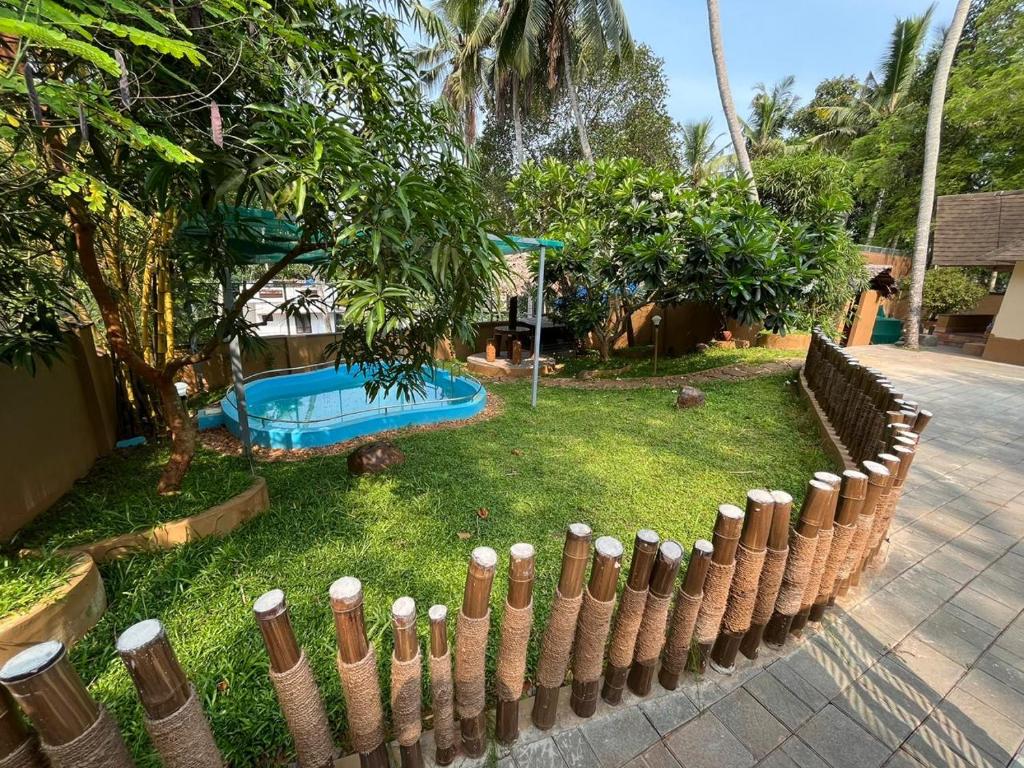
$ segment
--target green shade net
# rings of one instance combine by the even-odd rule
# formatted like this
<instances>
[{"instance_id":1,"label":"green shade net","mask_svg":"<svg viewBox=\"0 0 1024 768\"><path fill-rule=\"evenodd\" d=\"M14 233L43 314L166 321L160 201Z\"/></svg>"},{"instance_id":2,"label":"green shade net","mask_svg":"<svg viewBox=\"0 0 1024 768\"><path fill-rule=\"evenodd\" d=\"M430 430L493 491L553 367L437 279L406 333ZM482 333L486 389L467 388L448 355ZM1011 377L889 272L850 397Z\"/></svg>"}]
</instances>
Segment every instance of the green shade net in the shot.
<instances>
[{"instance_id":1,"label":"green shade net","mask_svg":"<svg viewBox=\"0 0 1024 768\"><path fill-rule=\"evenodd\" d=\"M267 264L277 262L293 250L300 240L302 232L299 225L276 217L272 211L252 208L234 207L223 207L218 212L218 224L223 230L227 249L238 257L240 264ZM560 241L489 234L489 238L503 254L508 254L538 250L542 248L562 249L563 245ZM178 231L179 235L197 239L210 238L213 227L208 219L193 219L183 223ZM315 250L298 257L292 262L298 264L314 264L326 262L330 258L325 250Z\"/></svg>"}]
</instances>

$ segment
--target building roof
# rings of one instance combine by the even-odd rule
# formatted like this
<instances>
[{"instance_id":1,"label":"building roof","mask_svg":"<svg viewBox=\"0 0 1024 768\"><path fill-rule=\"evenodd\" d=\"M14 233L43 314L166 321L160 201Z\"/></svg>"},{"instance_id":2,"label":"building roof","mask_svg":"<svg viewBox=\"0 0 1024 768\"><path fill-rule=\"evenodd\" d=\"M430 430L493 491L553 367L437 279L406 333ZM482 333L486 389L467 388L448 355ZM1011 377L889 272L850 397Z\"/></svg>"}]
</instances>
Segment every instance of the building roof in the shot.
<instances>
[{"instance_id":1,"label":"building roof","mask_svg":"<svg viewBox=\"0 0 1024 768\"><path fill-rule=\"evenodd\" d=\"M936 227L933 244L933 264L940 266L1010 266L1024 259L1024 190L942 196L937 201Z\"/></svg>"}]
</instances>

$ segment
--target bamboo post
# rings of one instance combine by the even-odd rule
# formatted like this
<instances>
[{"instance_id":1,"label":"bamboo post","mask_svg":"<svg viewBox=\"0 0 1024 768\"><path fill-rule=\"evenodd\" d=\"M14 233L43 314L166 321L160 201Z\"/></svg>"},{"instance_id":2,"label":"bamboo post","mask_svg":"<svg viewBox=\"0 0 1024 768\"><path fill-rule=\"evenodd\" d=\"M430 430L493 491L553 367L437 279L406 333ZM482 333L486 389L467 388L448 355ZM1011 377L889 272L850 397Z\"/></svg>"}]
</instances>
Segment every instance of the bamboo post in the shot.
<instances>
[{"instance_id":1,"label":"bamboo post","mask_svg":"<svg viewBox=\"0 0 1024 768\"><path fill-rule=\"evenodd\" d=\"M699 538L693 545L687 567L686 574L678 591L659 673L659 683L667 690L676 690L690 654L694 630L704 594L704 587L714 550L712 542Z\"/></svg>"},{"instance_id":2,"label":"bamboo post","mask_svg":"<svg viewBox=\"0 0 1024 768\"><path fill-rule=\"evenodd\" d=\"M830 486L832 491L819 525L815 545L814 557L802 598L799 612L793 619L790 628L790 633L799 634L806 625L813 605L817 597L831 548L834 535L833 529L841 481L840 476L827 472L816 472L814 478Z\"/></svg>"},{"instance_id":3,"label":"bamboo post","mask_svg":"<svg viewBox=\"0 0 1024 768\"><path fill-rule=\"evenodd\" d=\"M886 535L902 490L902 482L906 478L914 453L913 449L903 444L896 444L891 451L879 454L878 459L890 472L891 476L888 489L883 492L876 514L871 534L861 567L862 571L880 549Z\"/></svg>"},{"instance_id":4,"label":"bamboo post","mask_svg":"<svg viewBox=\"0 0 1024 768\"><path fill-rule=\"evenodd\" d=\"M758 586L757 596L752 614L750 627L744 636L739 649L744 656L752 660L757 659L765 629L774 611L775 602L782 582L789 551L789 533L793 499L791 495L784 491L776 490L771 492L773 503L772 520L766 548L766 556Z\"/></svg>"},{"instance_id":5,"label":"bamboo post","mask_svg":"<svg viewBox=\"0 0 1024 768\"><path fill-rule=\"evenodd\" d=\"M651 529L641 529L636 535L627 579L615 619L601 693L602 698L609 704L614 705L620 702L634 654L637 636L648 592L650 578L659 546L659 535Z\"/></svg>"},{"instance_id":6,"label":"bamboo post","mask_svg":"<svg viewBox=\"0 0 1024 768\"><path fill-rule=\"evenodd\" d=\"M21 718L16 705L7 690L0 685L0 765L4 768L45 768L44 759L39 751L36 738L26 727Z\"/></svg>"},{"instance_id":7,"label":"bamboo post","mask_svg":"<svg viewBox=\"0 0 1024 768\"><path fill-rule=\"evenodd\" d=\"M416 604L412 597L404 596L394 601L391 610L391 621L394 644L391 667L391 709L402 768L423 768L424 764L420 740L422 729L422 703L421 699L422 675L422 659L416 627Z\"/></svg>"},{"instance_id":8,"label":"bamboo post","mask_svg":"<svg viewBox=\"0 0 1024 768\"><path fill-rule=\"evenodd\" d=\"M103 765L110 768L132 768L134 764L116 724L107 711L91 698L80 678L68 660L65 645L56 641L48 641L31 646L8 660L0 670L0 680L36 728L44 754L53 768L79 768L83 765Z\"/></svg>"},{"instance_id":9,"label":"bamboo post","mask_svg":"<svg viewBox=\"0 0 1024 768\"><path fill-rule=\"evenodd\" d=\"M889 482L889 471L882 464L865 459L861 464L863 471L869 478L864 500L858 515L857 528L853 536L846 559L840 569L833 598L847 594L853 580L853 575L861 560L868 543L874 520L875 512L882 494Z\"/></svg>"},{"instance_id":10,"label":"bamboo post","mask_svg":"<svg viewBox=\"0 0 1024 768\"><path fill-rule=\"evenodd\" d=\"M308 661L294 636L284 592L276 588L260 596L254 603L253 610L257 624L261 632L270 662L269 674L295 746L300 768L332 768L334 761L334 747L323 701Z\"/></svg>"},{"instance_id":11,"label":"bamboo post","mask_svg":"<svg viewBox=\"0 0 1024 768\"><path fill-rule=\"evenodd\" d=\"M851 575L850 586L858 586L868 561L875 549L880 543L883 528L885 524L894 486L900 463L900 456L890 453L880 453L877 457L878 462L882 464L889 473L883 489L876 505L871 528L863 550L860 554L860 560Z\"/></svg>"},{"instance_id":12,"label":"bamboo post","mask_svg":"<svg viewBox=\"0 0 1024 768\"><path fill-rule=\"evenodd\" d=\"M454 760L458 751L458 733L455 726L454 705L454 691L451 658L448 642L447 607L443 605L432 605L428 612L430 627L430 670L435 749L435 763L440 766L450 765Z\"/></svg>"},{"instance_id":13,"label":"bamboo post","mask_svg":"<svg viewBox=\"0 0 1024 768\"><path fill-rule=\"evenodd\" d=\"M353 746L359 754L361 768L387 768L389 761L386 744L383 711L375 652L366 635L363 589L360 581L354 577L341 577L330 586L329 595L333 613L338 650L337 665L344 693Z\"/></svg>"},{"instance_id":14,"label":"bamboo post","mask_svg":"<svg viewBox=\"0 0 1024 768\"><path fill-rule=\"evenodd\" d=\"M197 695L180 666L160 621L150 618L130 626L117 639L116 648L131 677L143 706L145 727L166 768L220 768L223 762Z\"/></svg>"},{"instance_id":15,"label":"bamboo post","mask_svg":"<svg viewBox=\"0 0 1024 768\"><path fill-rule=\"evenodd\" d=\"M743 526L737 551L736 566L720 631L711 652L711 665L717 672L728 675L734 671L736 657L741 643L750 626L757 595L761 573L765 562L767 542L772 525L775 502L770 492L762 488L748 491Z\"/></svg>"},{"instance_id":16,"label":"bamboo post","mask_svg":"<svg viewBox=\"0 0 1024 768\"><path fill-rule=\"evenodd\" d=\"M550 729L555 723L559 690L564 680L568 666L579 613L583 600L584 579L589 555L592 531L589 526L582 523L573 523L567 529L563 551L560 576L545 632L541 644L537 675L537 687L532 714L532 723L540 730Z\"/></svg>"},{"instance_id":17,"label":"bamboo post","mask_svg":"<svg viewBox=\"0 0 1024 768\"><path fill-rule=\"evenodd\" d=\"M932 419L934 414L930 411L923 409L918 412L918 413L913 423L913 429L917 434L922 434Z\"/></svg>"},{"instance_id":18,"label":"bamboo post","mask_svg":"<svg viewBox=\"0 0 1024 768\"><path fill-rule=\"evenodd\" d=\"M590 578L585 592L574 639L572 666L573 678L570 705L577 715L584 718L592 716L596 710L600 688L600 677L613 614L623 551L622 544L615 538L604 536L596 540Z\"/></svg>"},{"instance_id":19,"label":"bamboo post","mask_svg":"<svg viewBox=\"0 0 1024 768\"><path fill-rule=\"evenodd\" d=\"M670 605L676 579L683 557L682 547L676 542L671 540L661 543L649 584L649 590L638 634L634 660L627 679L627 683L631 691L638 696L647 696L651 690L658 661L664 648Z\"/></svg>"},{"instance_id":20,"label":"bamboo post","mask_svg":"<svg viewBox=\"0 0 1024 768\"><path fill-rule=\"evenodd\" d=\"M794 616L799 612L803 595L813 562L819 526L831 500L833 491L831 486L818 480L810 480L798 521L790 533L789 552L773 615L765 629L764 640L769 646L780 647L785 643Z\"/></svg>"},{"instance_id":21,"label":"bamboo post","mask_svg":"<svg viewBox=\"0 0 1024 768\"><path fill-rule=\"evenodd\" d=\"M694 634L696 644L691 662L695 671L702 674L706 671L709 654L718 635L734 573L736 554L745 514L743 510L731 504L724 504L719 506L712 539L713 553L704 587L704 595L695 625Z\"/></svg>"},{"instance_id":22,"label":"bamboo post","mask_svg":"<svg viewBox=\"0 0 1024 768\"><path fill-rule=\"evenodd\" d=\"M502 625L496 677L497 682L496 737L501 744L511 744L519 737L519 703L524 684L528 645L533 621L533 592L536 572L534 547L527 543L517 543L510 548L509 575L509 585Z\"/></svg>"},{"instance_id":23,"label":"bamboo post","mask_svg":"<svg viewBox=\"0 0 1024 768\"><path fill-rule=\"evenodd\" d=\"M490 623L490 597L498 557L492 548L478 546L470 555L463 601L456 628L455 698L464 750L472 758L482 757L486 749L485 675L486 649Z\"/></svg>"},{"instance_id":24,"label":"bamboo post","mask_svg":"<svg viewBox=\"0 0 1024 768\"><path fill-rule=\"evenodd\" d=\"M838 575L856 531L858 517L864 502L868 480L867 475L856 470L847 470L843 472L833 529L833 539L818 592L809 615L809 621L820 622L833 596Z\"/></svg>"}]
</instances>

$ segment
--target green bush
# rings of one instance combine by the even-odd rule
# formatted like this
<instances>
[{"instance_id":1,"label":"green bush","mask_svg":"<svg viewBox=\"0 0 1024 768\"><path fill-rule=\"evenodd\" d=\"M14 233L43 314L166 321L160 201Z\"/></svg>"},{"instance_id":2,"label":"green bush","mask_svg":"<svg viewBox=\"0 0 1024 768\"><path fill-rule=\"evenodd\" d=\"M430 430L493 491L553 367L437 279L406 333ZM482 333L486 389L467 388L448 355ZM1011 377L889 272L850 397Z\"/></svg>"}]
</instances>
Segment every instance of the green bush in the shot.
<instances>
[{"instance_id":1,"label":"green bush","mask_svg":"<svg viewBox=\"0 0 1024 768\"><path fill-rule=\"evenodd\" d=\"M778 154L758 159L754 165L755 178L762 204L783 218L794 218L820 227L845 222L853 207L853 180L848 164L840 157L816 151L808 151L792 154Z\"/></svg>"},{"instance_id":2,"label":"green bush","mask_svg":"<svg viewBox=\"0 0 1024 768\"><path fill-rule=\"evenodd\" d=\"M933 268L926 272L922 296L922 307L927 318L934 319L941 314L952 314L972 309L987 293L987 289L978 283L963 268Z\"/></svg>"}]
</instances>

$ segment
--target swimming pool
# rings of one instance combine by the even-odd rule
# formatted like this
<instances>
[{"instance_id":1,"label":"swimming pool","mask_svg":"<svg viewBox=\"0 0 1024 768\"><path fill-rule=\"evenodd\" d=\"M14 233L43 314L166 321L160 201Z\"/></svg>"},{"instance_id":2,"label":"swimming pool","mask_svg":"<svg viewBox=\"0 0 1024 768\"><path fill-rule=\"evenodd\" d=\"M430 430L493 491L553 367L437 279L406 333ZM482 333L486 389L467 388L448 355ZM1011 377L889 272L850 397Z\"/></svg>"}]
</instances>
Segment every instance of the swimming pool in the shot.
<instances>
[{"instance_id":1,"label":"swimming pool","mask_svg":"<svg viewBox=\"0 0 1024 768\"><path fill-rule=\"evenodd\" d=\"M453 376L450 372L438 369L426 369L424 373L424 390L408 398L393 391L380 391L371 400L363 386L370 376L355 367L342 366L337 370L330 364L313 370L258 379L245 384L245 390L251 439L254 444L272 448L295 449L325 446L355 438L402 427L465 419L480 413L486 405L486 392L480 383L468 376ZM236 437L240 435L235 394L231 391L221 402L222 422Z\"/></svg>"}]
</instances>

